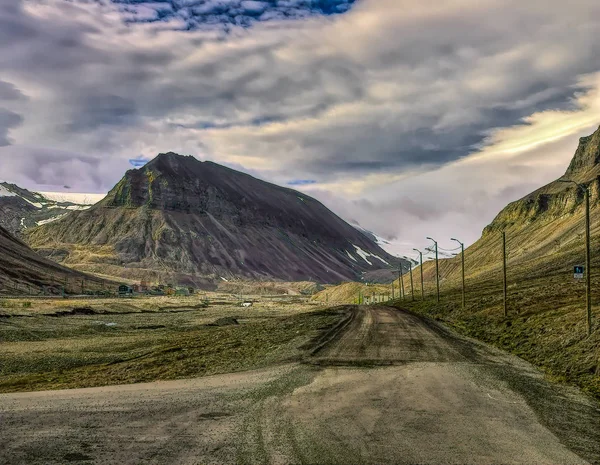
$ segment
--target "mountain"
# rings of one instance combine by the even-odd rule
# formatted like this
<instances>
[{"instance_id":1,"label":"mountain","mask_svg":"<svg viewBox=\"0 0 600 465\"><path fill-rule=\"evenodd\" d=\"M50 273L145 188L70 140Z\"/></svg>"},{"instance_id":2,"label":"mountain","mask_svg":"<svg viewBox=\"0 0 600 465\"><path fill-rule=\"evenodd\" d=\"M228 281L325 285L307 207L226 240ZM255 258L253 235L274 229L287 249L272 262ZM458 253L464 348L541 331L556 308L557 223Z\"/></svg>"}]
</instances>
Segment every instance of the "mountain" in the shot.
<instances>
[{"instance_id":1,"label":"mountain","mask_svg":"<svg viewBox=\"0 0 600 465\"><path fill-rule=\"evenodd\" d=\"M63 262L85 270L152 280L187 280L199 284L199 275L207 282L240 277L256 279L309 280L332 282L360 279L362 273L379 269L397 267L400 262L382 249L371 239L341 219L316 200L300 192L262 181L251 176L217 164L170 152L161 154L140 169L130 170L102 201L87 210L72 212L61 219L32 230L28 236L30 243L40 251L54 251Z\"/></svg>"},{"instance_id":2,"label":"mountain","mask_svg":"<svg viewBox=\"0 0 600 465\"><path fill-rule=\"evenodd\" d=\"M62 266L37 254L24 243L12 235L4 228L0 226L0 294L42 293L44 290L56 293L65 286L67 292L80 292L82 281L86 290L99 289L102 285L102 281L97 278L83 274Z\"/></svg>"},{"instance_id":3,"label":"mountain","mask_svg":"<svg viewBox=\"0 0 600 465\"><path fill-rule=\"evenodd\" d=\"M600 127L592 135L581 138L577 149L565 173L562 177L507 205L483 231L481 238L466 250L465 256L467 275L481 277L500 272L502 266L501 257L501 242L502 232L506 232L508 264L512 278L539 276L554 273L572 273L572 267L585 263L584 247L585 219L584 192L572 183L561 182L568 179L587 187L590 192L590 209L592 244L592 256L596 261L600 255L600 245L596 239L600 232ZM440 261L440 273L442 279L457 280L460 275L460 257ZM424 267L426 279L434 280L433 262L428 262Z\"/></svg>"},{"instance_id":4,"label":"mountain","mask_svg":"<svg viewBox=\"0 0 600 465\"><path fill-rule=\"evenodd\" d=\"M27 229L56 220L67 213L72 210L79 210L89 208L89 205L82 205L67 201L59 201L50 199L42 194L24 189L14 184L10 184L5 182L0 182L0 226L5 227L10 233L20 236Z\"/></svg>"}]
</instances>

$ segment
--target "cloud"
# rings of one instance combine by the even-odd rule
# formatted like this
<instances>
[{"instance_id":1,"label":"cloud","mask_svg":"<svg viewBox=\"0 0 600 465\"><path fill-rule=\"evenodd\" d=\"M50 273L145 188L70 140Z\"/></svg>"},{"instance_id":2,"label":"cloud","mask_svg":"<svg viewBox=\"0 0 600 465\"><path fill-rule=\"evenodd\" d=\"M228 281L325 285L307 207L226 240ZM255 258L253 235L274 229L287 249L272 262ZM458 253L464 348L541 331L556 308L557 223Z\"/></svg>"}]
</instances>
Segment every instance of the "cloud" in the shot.
<instances>
[{"instance_id":1,"label":"cloud","mask_svg":"<svg viewBox=\"0 0 600 465\"><path fill-rule=\"evenodd\" d=\"M176 151L238 167L284 185L292 180L315 180L298 188L314 193L347 219L355 219L369 229L403 241L420 228L435 228L439 218L471 225L478 235L482 218L489 218L499 206L554 172L536 150L576 137L584 129L572 119L587 113L585 100L600 84L593 77L600 69L600 3L589 0L560 1L464 0L425 2L414 0L308 1L190 0L147 2L0 0L0 139L3 176L32 183L74 186L73 176L91 191L108 190L123 173L132 157L150 158L161 152ZM455 169L456 163L478 157L486 161ZM550 123L547 118L563 114L570 116L559 125ZM510 151L524 148L528 155L512 161ZM479 184L474 179L495 179L502 173L504 182ZM531 115L547 115L538 121ZM572 154L572 147L560 156Z\"/></svg>"},{"instance_id":2,"label":"cloud","mask_svg":"<svg viewBox=\"0 0 600 465\"><path fill-rule=\"evenodd\" d=\"M22 116L4 108L0 108L0 147L12 144L8 136L10 129L17 126L23 122Z\"/></svg>"},{"instance_id":3,"label":"cloud","mask_svg":"<svg viewBox=\"0 0 600 465\"><path fill-rule=\"evenodd\" d=\"M0 80L0 101L15 101L26 100L27 97L17 88L11 83Z\"/></svg>"}]
</instances>

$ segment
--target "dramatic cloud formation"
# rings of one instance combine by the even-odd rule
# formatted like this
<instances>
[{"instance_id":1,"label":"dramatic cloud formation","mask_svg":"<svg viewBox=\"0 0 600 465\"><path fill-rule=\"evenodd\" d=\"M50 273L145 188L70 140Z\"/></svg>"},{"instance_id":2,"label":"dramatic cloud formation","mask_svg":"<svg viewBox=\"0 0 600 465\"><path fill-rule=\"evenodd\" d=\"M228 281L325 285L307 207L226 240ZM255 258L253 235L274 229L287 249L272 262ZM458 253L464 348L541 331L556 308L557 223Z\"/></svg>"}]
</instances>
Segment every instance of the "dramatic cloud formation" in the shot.
<instances>
[{"instance_id":1,"label":"dramatic cloud formation","mask_svg":"<svg viewBox=\"0 0 600 465\"><path fill-rule=\"evenodd\" d=\"M580 136L600 125L598 97L600 62L600 3L593 1L446 0L433 2L394 0L321 1L313 0L173 0L169 2L48 0L0 0L0 177L32 187L70 184L74 190L101 192L111 187L133 159L145 160L162 151L176 151L220 162L282 184L290 184L315 195L344 217L396 241L400 252L421 244L423 235L460 235L471 242L501 206L563 172Z\"/></svg>"}]
</instances>

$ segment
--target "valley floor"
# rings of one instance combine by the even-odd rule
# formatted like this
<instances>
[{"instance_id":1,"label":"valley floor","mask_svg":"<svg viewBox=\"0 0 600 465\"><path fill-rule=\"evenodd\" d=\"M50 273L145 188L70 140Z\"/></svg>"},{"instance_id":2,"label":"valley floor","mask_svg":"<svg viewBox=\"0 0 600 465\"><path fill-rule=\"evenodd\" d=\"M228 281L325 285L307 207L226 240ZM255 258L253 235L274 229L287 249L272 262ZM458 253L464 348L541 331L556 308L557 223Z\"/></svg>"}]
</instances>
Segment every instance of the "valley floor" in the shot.
<instances>
[{"instance_id":1,"label":"valley floor","mask_svg":"<svg viewBox=\"0 0 600 465\"><path fill-rule=\"evenodd\" d=\"M355 463L567 464L600 463L600 409L595 401L572 388L551 384L530 364L481 343L457 335L431 321L389 306L349 306L336 309L337 317L310 334L321 334L304 347L304 355L296 362L254 371L185 380L86 389L0 394L1 435L0 462L9 464L120 463L164 464L253 463ZM331 317L333 311L316 313Z\"/></svg>"}]
</instances>

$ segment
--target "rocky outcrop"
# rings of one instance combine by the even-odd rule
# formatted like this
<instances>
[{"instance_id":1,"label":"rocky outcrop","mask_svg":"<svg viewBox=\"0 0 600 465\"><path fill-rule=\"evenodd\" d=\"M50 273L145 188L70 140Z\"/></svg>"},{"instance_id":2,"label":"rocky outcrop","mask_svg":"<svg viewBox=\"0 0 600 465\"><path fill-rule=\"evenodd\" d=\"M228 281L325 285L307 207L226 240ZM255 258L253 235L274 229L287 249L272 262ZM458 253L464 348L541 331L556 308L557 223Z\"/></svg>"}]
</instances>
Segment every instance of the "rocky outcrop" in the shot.
<instances>
[{"instance_id":1,"label":"rocky outcrop","mask_svg":"<svg viewBox=\"0 0 600 465\"><path fill-rule=\"evenodd\" d=\"M600 128L590 136L580 138L579 145L573 158L565 174L566 177L573 176L578 176L598 167L600 163Z\"/></svg>"}]
</instances>

